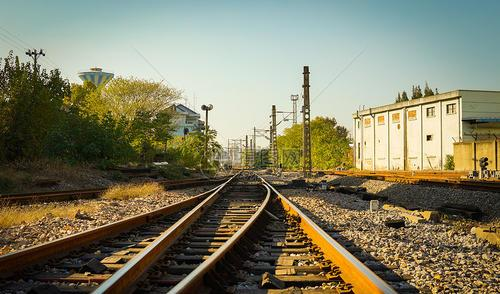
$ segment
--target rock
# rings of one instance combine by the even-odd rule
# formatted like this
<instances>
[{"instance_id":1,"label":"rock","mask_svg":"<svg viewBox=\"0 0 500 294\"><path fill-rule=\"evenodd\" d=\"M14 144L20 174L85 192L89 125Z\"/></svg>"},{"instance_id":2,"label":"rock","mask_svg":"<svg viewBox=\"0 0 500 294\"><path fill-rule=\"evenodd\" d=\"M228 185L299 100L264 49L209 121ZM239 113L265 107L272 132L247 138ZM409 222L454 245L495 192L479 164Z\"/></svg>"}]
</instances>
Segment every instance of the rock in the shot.
<instances>
[{"instance_id":1,"label":"rock","mask_svg":"<svg viewBox=\"0 0 500 294\"><path fill-rule=\"evenodd\" d=\"M77 219L86 220L94 220L93 218L88 215L88 214L84 212L80 212L80 210L78 210L75 215L76 220Z\"/></svg>"}]
</instances>

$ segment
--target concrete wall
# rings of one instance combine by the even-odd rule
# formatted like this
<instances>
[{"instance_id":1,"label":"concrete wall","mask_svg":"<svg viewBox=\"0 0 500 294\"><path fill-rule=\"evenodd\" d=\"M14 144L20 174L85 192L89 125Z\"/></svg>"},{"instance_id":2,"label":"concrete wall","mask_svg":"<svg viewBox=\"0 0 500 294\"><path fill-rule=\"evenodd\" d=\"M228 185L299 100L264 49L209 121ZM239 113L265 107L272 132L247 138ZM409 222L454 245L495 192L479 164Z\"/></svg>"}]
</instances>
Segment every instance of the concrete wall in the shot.
<instances>
[{"instance_id":1,"label":"concrete wall","mask_svg":"<svg viewBox=\"0 0 500 294\"><path fill-rule=\"evenodd\" d=\"M389 137L388 130L388 123L387 112L385 113L376 114L374 123L375 129L375 170L387 170L389 163L388 148L389 144L388 137Z\"/></svg>"},{"instance_id":2,"label":"concrete wall","mask_svg":"<svg viewBox=\"0 0 500 294\"><path fill-rule=\"evenodd\" d=\"M459 90L460 94L462 97L462 119L465 120L475 118L500 118L500 93L491 91L475 91ZM483 123L477 124L464 121L463 124L463 141L469 141L490 139L494 139L495 135L500 138L500 123Z\"/></svg>"},{"instance_id":3,"label":"concrete wall","mask_svg":"<svg viewBox=\"0 0 500 294\"><path fill-rule=\"evenodd\" d=\"M402 113L404 113L402 109L397 110L389 111L389 122L388 126L389 130L389 155L390 159L389 170L404 170L404 130L405 126L404 124L405 120Z\"/></svg>"},{"instance_id":4,"label":"concrete wall","mask_svg":"<svg viewBox=\"0 0 500 294\"><path fill-rule=\"evenodd\" d=\"M476 169L479 170L480 168L478 160L482 157L488 157L489 161L488 169L496 170L500 169L500 140L491 140L487 141L467 142L461 142L453 144L454 152L455 170L462 171L469 171L474 170L474 158L476 159ZM475 144L476 155L474 156L474 146Z\"/></svg>"}]
</instances>

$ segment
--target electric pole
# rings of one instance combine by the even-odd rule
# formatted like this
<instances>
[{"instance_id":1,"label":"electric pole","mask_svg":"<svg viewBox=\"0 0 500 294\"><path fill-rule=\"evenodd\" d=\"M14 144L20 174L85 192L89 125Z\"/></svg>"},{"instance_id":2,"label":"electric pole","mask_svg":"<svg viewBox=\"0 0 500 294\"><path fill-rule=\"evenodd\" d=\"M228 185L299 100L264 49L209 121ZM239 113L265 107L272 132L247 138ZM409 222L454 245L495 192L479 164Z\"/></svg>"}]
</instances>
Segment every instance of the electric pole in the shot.
<instances>
[{"instance_id":1,"label":"electric pole","mask_svg":"<svg viewBox=\"0 0 500 294\"><path fill-rule=\"evenodd\" d=\"M38 69L37 64L37 63L39 56L45 56L45 52L41 48L38 52L36 49L27 49L29 50L24 53L29 56L33 59L34 65L34 70L35 76Z\"/></svg>"},{"instance_id":2,"label":"electric pole","mask_svg":"<svg viewBox=\"0 0 500 294\"><path fill-rule=\"evenodd\" d=\"M29 50L24 53L32 58L33 58L35 68L36 68L39 55L40 56L45 56L45 52L41 48L38 52L36 49L27 49Z\"/></svg>"},{"instance_id":3,"label":"electric pole","mask_svg":"<svg viewBox=\"0 0 500 294\"><path fill-rule=\"evenodd\" d=\"M208 120L208 112L213 109L213 105L211 104L207 105L202 105L201 109L205 111L206 112L205 129L205 135L204 154L203 167L206 168L207 168L208 162L208 133L209 129Z\"/></svg>"},{"instance_id":4,"label":"electric pole","mask_svg":"<svg viewBox=\"0 0 500 294\"><path fill-rule=\"evenodd\" d=\"M272 112L271 119L272 117L271 136L271 156L273 169L276 170L278 167L278 161L277 144L276 140L277 140L276 119L276 106L272 104Z\"/></svg>"},{"instance_id":5,"label":"electric pole","mask_svg":"<svg viewBox=\"0 0 500 294\"><path fill-rule=\"evenodd\" d=\"M304 65L303 70L303 100L304 98L303 111L303 173L305 178L311 177L312 172L311 142L310 121L310 106L309 87L310 89L309 80L309 67Z\"/></svg>"},{"instance_id":6,"label":"electric pole","mask_svg":"<svg viewBox=\"0 0 500 294\"><path fill-rule=\"evenodd\" d=\"M254 127L253 130L253 157L252 155L253 159L253 167L256 168L256 127Z\"/></svg>"},{"instance_id":7,"label":"electric pole","mask_svg":"<svg viewBox=\"0 0 500 294\"><path fill-rule=\"evenodd\" d=\"M293 107L292 110L292 123L293 125L297 124L297 102L299 98L299 95L291 95L291 99Z\"/></svg>"},{"instance_id":8,"label":"electric pole","mask_svg":"<svg viewBox=\"0 0 500 294\"><path fill-rule=\"evenodd\" d=\"M245 138L245 154L244 152L245 156L245 169L248 168L249 159L248 156L248 135L246 135Z\"/></svg>"}]
</instances>

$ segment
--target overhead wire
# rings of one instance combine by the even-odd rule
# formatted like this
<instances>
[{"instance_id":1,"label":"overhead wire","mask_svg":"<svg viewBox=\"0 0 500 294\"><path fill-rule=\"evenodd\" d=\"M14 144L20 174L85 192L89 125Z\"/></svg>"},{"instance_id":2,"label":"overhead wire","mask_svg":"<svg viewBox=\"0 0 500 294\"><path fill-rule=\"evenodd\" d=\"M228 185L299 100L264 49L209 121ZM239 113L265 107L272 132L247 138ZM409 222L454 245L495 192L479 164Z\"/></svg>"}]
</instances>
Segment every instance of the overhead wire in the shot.
<instances>
[{"instance_id":1,"label":"overhead wire","mask_svg":"<svg viewBox=\"0 0 500 294\"><path fill-rule=\"evenodd\" d=\"M24 53L30 48L34 48L35 47L26 42L9 31L3 27L0 26L0 37L3 36L3 40L9 43L10 45L15 47ZM43 56L46 57L42 60L40 60L40 62L53 68L53 69L57 69L58 67L55 62L53 62L51 58L47 56Z\"/></svg>"},{"instance_id":2,"label":"overhead wire","mask_svg":"<svg viewBox=\"0 0 500 294\"><path fill-rule=\"evenodd\" d=\"M343 73L349 69L352 64L366 51L367 47L366 47L358 53L339 73L335 76L334 77L320 92L311 100L310 104L311 104L318 98L335 82Z\"/></svg>"},{"instance_id":3,"label":"overhead wire","mask_svg":"<svg viewBox=\"0 0 500 294\"><path fill-rule=\"evenodd\" d=\"M173 86L161 73L144 55L136 48L132 46L132 47L139 56L155 71L170 87L174 88Z\"/></svg>"}]
</instances>

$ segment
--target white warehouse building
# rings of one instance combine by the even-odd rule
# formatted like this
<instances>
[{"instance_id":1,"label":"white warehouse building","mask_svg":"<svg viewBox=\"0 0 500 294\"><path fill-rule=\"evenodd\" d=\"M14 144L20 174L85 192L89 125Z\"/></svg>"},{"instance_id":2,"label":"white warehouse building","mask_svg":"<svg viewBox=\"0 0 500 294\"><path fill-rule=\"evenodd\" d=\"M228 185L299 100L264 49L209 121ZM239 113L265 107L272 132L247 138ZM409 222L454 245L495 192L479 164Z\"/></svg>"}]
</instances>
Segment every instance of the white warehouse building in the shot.
<instances>
[{"instance_id":1,"label":"white warehouse building","mask_svg":"<svg viewBox=\"0 0 500 294\"><path fill-rule=\"evenodd\" d=\"M495 138L500 138L500 91L457 90L436 95L358 111L353 114L354 161L356 168L367 170L439 170L444 168L447 155L453 155L453 143Z\"/></svg>"}]
</instances>

